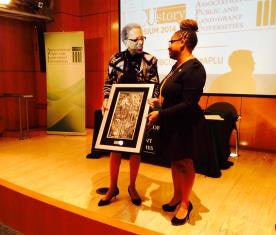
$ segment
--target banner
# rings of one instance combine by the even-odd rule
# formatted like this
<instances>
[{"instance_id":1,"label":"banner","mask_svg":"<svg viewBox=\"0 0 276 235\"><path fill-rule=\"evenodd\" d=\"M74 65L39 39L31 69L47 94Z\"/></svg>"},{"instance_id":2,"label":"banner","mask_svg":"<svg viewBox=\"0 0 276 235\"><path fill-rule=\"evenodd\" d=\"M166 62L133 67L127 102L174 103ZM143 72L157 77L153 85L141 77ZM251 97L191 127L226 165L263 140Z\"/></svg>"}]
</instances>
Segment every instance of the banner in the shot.
<instances>
[{"instance_id":1,"label":"banner","mask_svg":"<svg viewBox=\"0 0 276 235\"><path fill-rule=\"evenodd\" d=\"M44 34L45 40L45 48L47 80L47 132L55 134L59 133L64 134L85 134L85 77L84 44L84 32L52 32Z\"/></svg>"},{"instance_id":2,"label":"banner","mask_svg":"<svg viewBox=\"0 0 276 235\"><path fill-rule=\"evenodd\" d=\"M170 71L176 60L170 59L168 52L168 44L172 36L179 28L179 22L184 19L195 19L198 24L198 43L192 54L199 59L206 69L207 77L206 83L204 87L204 93L246 95L259 95L276 96L276 68L274 59L276 48L276 0L173 0L160 0L156 1L140 0L120 0L120 27L123 28L126 24L134 22L138 23L142 26L143 34L146 38L144 45L144 51L156 56L158 60L158 73L161 81ZM119 49L123 50L127 49L122 42Z\"/></svg>"}]
</instances>

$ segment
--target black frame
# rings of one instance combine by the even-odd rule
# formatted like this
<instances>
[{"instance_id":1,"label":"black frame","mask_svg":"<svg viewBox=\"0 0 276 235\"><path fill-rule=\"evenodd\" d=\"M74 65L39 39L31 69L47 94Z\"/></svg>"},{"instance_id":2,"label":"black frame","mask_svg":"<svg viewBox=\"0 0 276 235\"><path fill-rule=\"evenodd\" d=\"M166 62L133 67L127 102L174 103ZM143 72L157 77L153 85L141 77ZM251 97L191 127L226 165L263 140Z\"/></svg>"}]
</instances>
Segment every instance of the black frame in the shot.
<instances>
[{"instance_id":1,"label":"black frame","mask_svg":"<svg viewBox=\"0 0 276 235\"><path fill-rule=\"evenodd\" d=\"M135 153L137 154L141 152L146 124L149 107L147 100L153 96L154 84L114 84L112 87L108 103L108 110L105 112L96 142L95 148L103 150Z\"/></svg>"}]
</instances>

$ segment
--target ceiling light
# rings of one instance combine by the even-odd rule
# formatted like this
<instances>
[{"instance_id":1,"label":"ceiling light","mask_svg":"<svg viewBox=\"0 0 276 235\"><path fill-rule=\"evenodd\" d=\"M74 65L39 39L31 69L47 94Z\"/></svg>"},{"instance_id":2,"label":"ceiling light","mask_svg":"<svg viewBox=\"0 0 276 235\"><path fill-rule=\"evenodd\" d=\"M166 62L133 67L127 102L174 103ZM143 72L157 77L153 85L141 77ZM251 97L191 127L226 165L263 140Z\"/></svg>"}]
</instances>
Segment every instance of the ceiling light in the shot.
<instances>
[{"instance_id":1,"label":"ceiling light","mask_svg":"<svg viewBox=\"0 0 276 235\"><path fill-rule=\"evenodd\" d=\"M0 0L0 4L3 4L7 5L12 1L10 0Z\"/></svg>"}]
</instances>

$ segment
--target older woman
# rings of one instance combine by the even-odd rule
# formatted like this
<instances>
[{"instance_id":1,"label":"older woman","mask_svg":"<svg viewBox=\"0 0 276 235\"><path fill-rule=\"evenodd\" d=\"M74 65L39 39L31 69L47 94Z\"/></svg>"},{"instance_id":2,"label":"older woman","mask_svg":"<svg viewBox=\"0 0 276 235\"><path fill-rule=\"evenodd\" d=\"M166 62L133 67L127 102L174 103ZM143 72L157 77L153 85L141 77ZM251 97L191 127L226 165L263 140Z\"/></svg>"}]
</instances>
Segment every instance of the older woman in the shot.
<instances>
[{"instance_id":1,"label":"older woman","mask_svg":"<svg viewBox=\"0 0 276 235\"><path fill-rule=\"evenodd\" d=\"M117 83L151 83L156 84L154 93L156 98L159 94L159 90L158 88L159 80L157 70L157 59L153 56L143 51L143 47L146 37L144 37L141 27L139 24L132 23L127 25L122 29L121 36L123 42L127 49L116 54L110 59L107 78L104 85L104 100L102 108L103 113L106 109L107 102L112 84ZM99 201L98 206L102 206L110 204L111 200L119 194L119 190L117 186L120 165L121 161L122 153L116 152L111 152L110 157L110 186L108 191L104 198ZM129 154L130 172L130 182L128 190L132 203L139 206L141 203L141 198L138 193L135 185L140 163L140 155Z\"/></svg>"},{"instance_id":2,"label":"older woman","mask_svg":"<svg viewBox=\"0 0 276 235\"><path fill-rule=\"evenodd\" d=\"M189 219L189 215L193 207L189 200L189 196L194 182L195 174L194 163L196 163L196 157L194 153L194 147L200 144L194 142L195 133L198 133L198 129L204 121L204 117L203 112L198 104L198 102L202 94L206 78L206 72L199 60L195 58L192 52L197 43L197 37L196 32L198 29L197 22L190 19L185 19L180 24L180 29L172 35L168 48L170 57L176 61L170 73L162 80L160 91L161 95L159 99L152 99L148 101L152 105L161 104L161 110L152 112L148 115L149 125L160 119L161 129L161 152L164 157L168 157L171 162L172 175L174 188L174 194L169 203L163 205L163 210L170 212L177 210L175 215L171 221L173 225L179 225L183 224Z\"/></svg>"}]
</instances>

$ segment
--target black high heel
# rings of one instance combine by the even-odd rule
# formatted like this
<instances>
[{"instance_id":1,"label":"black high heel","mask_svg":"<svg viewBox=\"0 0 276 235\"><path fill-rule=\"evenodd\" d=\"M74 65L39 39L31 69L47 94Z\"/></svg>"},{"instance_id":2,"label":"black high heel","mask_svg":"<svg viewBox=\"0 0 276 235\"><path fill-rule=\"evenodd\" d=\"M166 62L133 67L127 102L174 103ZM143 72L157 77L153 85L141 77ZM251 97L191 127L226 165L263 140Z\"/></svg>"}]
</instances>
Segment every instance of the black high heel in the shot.
<instances>
[{"instance_id":1,"label":"black high heel","mask_svg":"<svg viewBox=\"0 0 276 235\"><path fill-rule=\"evenodd\" d=\"M190 213L193 208L193 206L191 202L189 202L188 211L186 216L182 219L180 219L175 216L173 217L171 221L172 225L176 226L185 224L189 219Z\"/></svg>"},{"instance_id":2,"label":"black high heel","mask_svg":"<svg viewBox=\"0 0 276 235\"><path fill-rule=\"evenodd\" d=\"M133 204L138 206L141 205L142 200L141 200L140 196L139 198L132 198L130 191L130 187L128 187L128 192L130 197Z\"/></svg>"},{"instance_id":3,"label":"black high heel","mask_svg":"<svg viewBox=\"0 0 276 235\"><path fill-rule=\"evenodd\" d=\"M172 205L171 205L168 203L162 205L162 209L167 212L174 212L177 207L180 203L181 201L177 202L176 204Z\"/></svg>"},{"instance_id":4,"label":"black high heel","mask_svg":"<svg viewBox=\"0 0 276 235\"><path fill-rule=\"evenodd\" d=\"M107 200L101 199L98 203L99 208L100 206L104 206L110 204L110 203L113 198L113 196L116 200L116 196L119 195L119 190L117 187L114 192L112 194L110 199L105 199Z\"/></svg>"}]
</instances>

